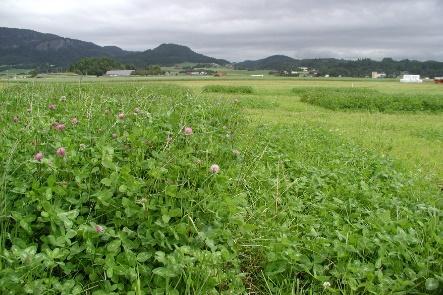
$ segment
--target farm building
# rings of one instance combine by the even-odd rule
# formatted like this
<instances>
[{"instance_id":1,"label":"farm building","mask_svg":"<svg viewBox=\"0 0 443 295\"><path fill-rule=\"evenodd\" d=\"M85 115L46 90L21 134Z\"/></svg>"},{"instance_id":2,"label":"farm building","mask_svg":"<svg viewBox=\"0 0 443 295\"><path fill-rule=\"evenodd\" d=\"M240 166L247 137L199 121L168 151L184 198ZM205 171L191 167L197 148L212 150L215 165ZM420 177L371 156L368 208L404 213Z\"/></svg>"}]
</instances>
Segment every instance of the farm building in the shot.
<instances>
[{"instance_id":1,"label":"farm building","mask_svg":"<svg viewBox=\"0 0 443 295\"><path fill-rule=\"evenodd\" d=\"M372 73L372 79L386 78L386 74L385 73L373 72Z\"/></svg>"},{"instance_id":2,"label":"farm building","mask_svg":"<svg viewBox=\"0 0 443 295\"><path fill-rule=\"evenodd\" d=\"M420 75L403 75L403 77L400 81L400 82L405 83L422 83L423 81L424 80L420 79Z\"/></svg>"},{"instance_id":3,"label":"farm building","mask_svg":"<svg viewBox=\"0 0 443 295\"><path fill-rule=\"evenodd\" d=\"M443 84L443 77L435 77L434 80L435 83L438 84Z\"/></svg>"},{"instance_id":4,"label":"farm building","mask_svg":"<svg viewBox=\"0 0 443 295\"><path fill-rule=\"evenodd\" d=\"M129 76L135 71L133 70L109 70L111 71L107 71L105 75L108 76L112 77L123 76Z\"/></svg>"},{"instance_id":5,"label":"farm building","mask_svg":"<svg viewBox=\"0 0 443 295\"><path fill-rule=\"evenodd\" d=\"M186 75L199 76L199 75L202 76L207 75L207 72L205 71L188 71L187 70Z\"/></svg>"},{"instance_id":6,"label":"farm building","mask_svg":"<svg viewBox=\"0 0 443 295\"><path fill-rule=\"evenodd\" d=\"M289 72L285 71L280 73L282 74L280 75L286 75L304 77L311 77L316 76L318 75L318 71L315 69L307 67L301 66L303 67L297 67L296 71L292 70Z\"/></svg>"}]
</instances>

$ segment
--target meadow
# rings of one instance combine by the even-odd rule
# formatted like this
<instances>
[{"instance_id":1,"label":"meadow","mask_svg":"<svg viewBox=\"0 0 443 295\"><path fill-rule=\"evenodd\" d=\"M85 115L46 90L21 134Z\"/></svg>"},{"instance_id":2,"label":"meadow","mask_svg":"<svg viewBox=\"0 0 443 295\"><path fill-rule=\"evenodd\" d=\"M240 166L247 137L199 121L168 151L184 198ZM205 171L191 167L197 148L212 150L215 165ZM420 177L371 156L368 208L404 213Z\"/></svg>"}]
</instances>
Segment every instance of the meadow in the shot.
<instances>
[{"instance_id":1,"label":"meadow","mask_svg":"<svg viewBox=\"0 0 443 295\"><path fill-rule=\"evenodd\" d=\"M356 88L363 92L377 92L393 98L405 93L419 98L426 96L439 97L443 90L440 85L401 85L396 82L375 82L364 80L212 79L92 79L85 81L47 81L0 84L0 126L1 130L0 165L0 294L379 294L439 294L443 289L442 203L443 157L443 115L439 112L397 109L387 112L369 108L326 108L302 101L306 89L321 92Z\"/></svg>"},{"instance_id":2,"label":"meadow","mask_svg":"<svg viewBox=\"0 0 443 295\"><path fill-rule=\"evenodd\" d=\"M317 88L294 88L293 92L300 97L302 102L304 102L334 110L358 110L382 112L435 112L443 112L443 93L438 95L426 94L408 94L404 93L394 94L387 94L373 89L363 88Z\"/></svg>"}]
</instances>

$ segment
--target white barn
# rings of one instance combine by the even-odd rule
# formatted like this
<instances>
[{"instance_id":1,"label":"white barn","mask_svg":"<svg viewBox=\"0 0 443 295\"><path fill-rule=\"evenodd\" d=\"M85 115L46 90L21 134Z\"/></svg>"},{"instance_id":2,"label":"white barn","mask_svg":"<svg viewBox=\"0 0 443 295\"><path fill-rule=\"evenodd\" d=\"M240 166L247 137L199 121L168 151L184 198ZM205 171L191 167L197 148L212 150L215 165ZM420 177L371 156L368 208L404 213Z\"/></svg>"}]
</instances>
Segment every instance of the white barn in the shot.
<instances>
[{"instance_id":1,"label":"white barn","mask_svg":"<svg viewBox=\"0 0 443 295\"><path fill-rule=\"evenodd\" d=\"M423 81L424 80L420 79L420 75L403 75L403 77L400 81L400 82L405 83L422 83Z\"/></svg>"}]
</instances>

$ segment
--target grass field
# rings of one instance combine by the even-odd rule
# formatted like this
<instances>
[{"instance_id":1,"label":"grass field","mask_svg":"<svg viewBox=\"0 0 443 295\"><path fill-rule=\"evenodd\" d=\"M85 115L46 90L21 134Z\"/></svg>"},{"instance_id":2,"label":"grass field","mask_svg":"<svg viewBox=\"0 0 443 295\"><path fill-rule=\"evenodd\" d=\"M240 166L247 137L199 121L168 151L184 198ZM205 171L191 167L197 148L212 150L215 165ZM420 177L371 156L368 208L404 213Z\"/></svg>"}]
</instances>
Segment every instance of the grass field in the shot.
<instances>
[{"instance_id":1,"label":"grass field","mask_svg":"<svg viewBox=\"0 0 443 295\"><path fill-rule=\"evenodd\" d=\"M357 88L372 89L390 96L401 94L439 96L443 86L434 84L406 85L393 81L352 80L250 79L86 79L81 82L70 79L60 80L40 79L34 83L0 83L0 136L0 166L0 294L314 294L440 294L443 289L442 201L443 159L443 114L427 112L380 112L356 110L333 110L302 102L294 88Z\"/></svg>"},{"instance_id":2,"label":"grass field","mask_svg":"<svg viewBox=\"0 0 443 295\"><path fill-rule=\"evenodd\" d=\"M293 89L294 94L301 98L301 102L307 103L333 110L350 110L387 113L404 112L420 112L439 113L443 112L443 94L412 94L406 93L390 94L372 89L364 88L328 88L308 87L304 88L298 87Z\"/></svg>"},{"instance_id":3,"label":"grass field","mask_svg":"<svg viewBox=\"0 0 443 295\"><path fill-rule=\"evenodd\" d=\"M283 79L285 80L243 81L193 81L179 82L180 85L191 87L197 92L207 85L215 85L252 86L256 93L252 95L223 95L229 97L237 97L245 101L246 111L255 122L268 123L306 123L324 128L332 132L343 136L367 148L399 160L411 170L433 179L438 183L443 183L443 129L443 115L423 112L411 113L404 112L388 113L361 111L357 112L343 111L334 111L300 102L300 97L291 92L295 88L315 87L320 88L334 88L338 89L352 87L375 90L390 95L394 93L405 93L415 95L430 95L434 96L443 95L443 86L429 83L410 85L390 81L382 82L369 80L337 81L296 80ZM214 98L221 95L213 95Z\"/></svg>"}]
</instances>

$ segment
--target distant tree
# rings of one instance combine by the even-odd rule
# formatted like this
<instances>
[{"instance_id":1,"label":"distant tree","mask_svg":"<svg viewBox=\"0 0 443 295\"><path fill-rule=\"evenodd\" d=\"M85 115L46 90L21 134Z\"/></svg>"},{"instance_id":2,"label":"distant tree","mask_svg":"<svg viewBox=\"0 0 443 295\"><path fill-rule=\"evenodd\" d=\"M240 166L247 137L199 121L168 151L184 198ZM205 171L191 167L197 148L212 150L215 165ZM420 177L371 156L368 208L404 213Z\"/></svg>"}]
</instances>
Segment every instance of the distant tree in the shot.
<instances>
[{"instance_id":1,"label":"distant tree","mask_svg":"<svg viewBox=\"0 0 443 295\"><path fill-rule=\"evenodd\" d=\"M147 75L163 75L164 73L164 71L162 71L161 67L157 65L153 66L149 66L145 68L145 69L147 73Z\"/></svg>"},{"instance_id":2,"label":"distant tree","mask_svg":"<svg viewBox=\"0 0 443 295\"><path fill-rule=\"evenodd\" d=\"M126 71L127 70L136 70L136 69L135 65L131 64L126 64L124 66Z\"/></svg>"},{"instance_id":3,"label":"distant tree","mask_svg":"<svg viewBox=\"0 0 443 295\"><path fill-rule=\"evenodd\" d=\"M164 75L165 73L166 72L162 70L160 66L156 65L154 66L148 66L143 69L137 69L134 74L136 75L153 76L160 75Z\"/></svg>"},{"instance_id":4,"label":"distant tree","mask_svg":"<svg viewBox=\"0 0 443 295\"><path fill-rule=\"evenodd\" d=\"M37 70L35 69L32 70L28 73L31 78L33 78L37 76L38 74Z\"/></svg>"},{"instance_id":5,"label":"distant tree","mask_svg":"<svg viewBox=\"0 0 443 295\"><path fill-rule=\"evenodd\" d=\"M104 75L108 71L114 69L122 69L126 68L126 66L112 59L108 58L83 58L78 61L70 66L69 71L84 75L93 75L100 76Z\"/></svg>"}]
</instances>

